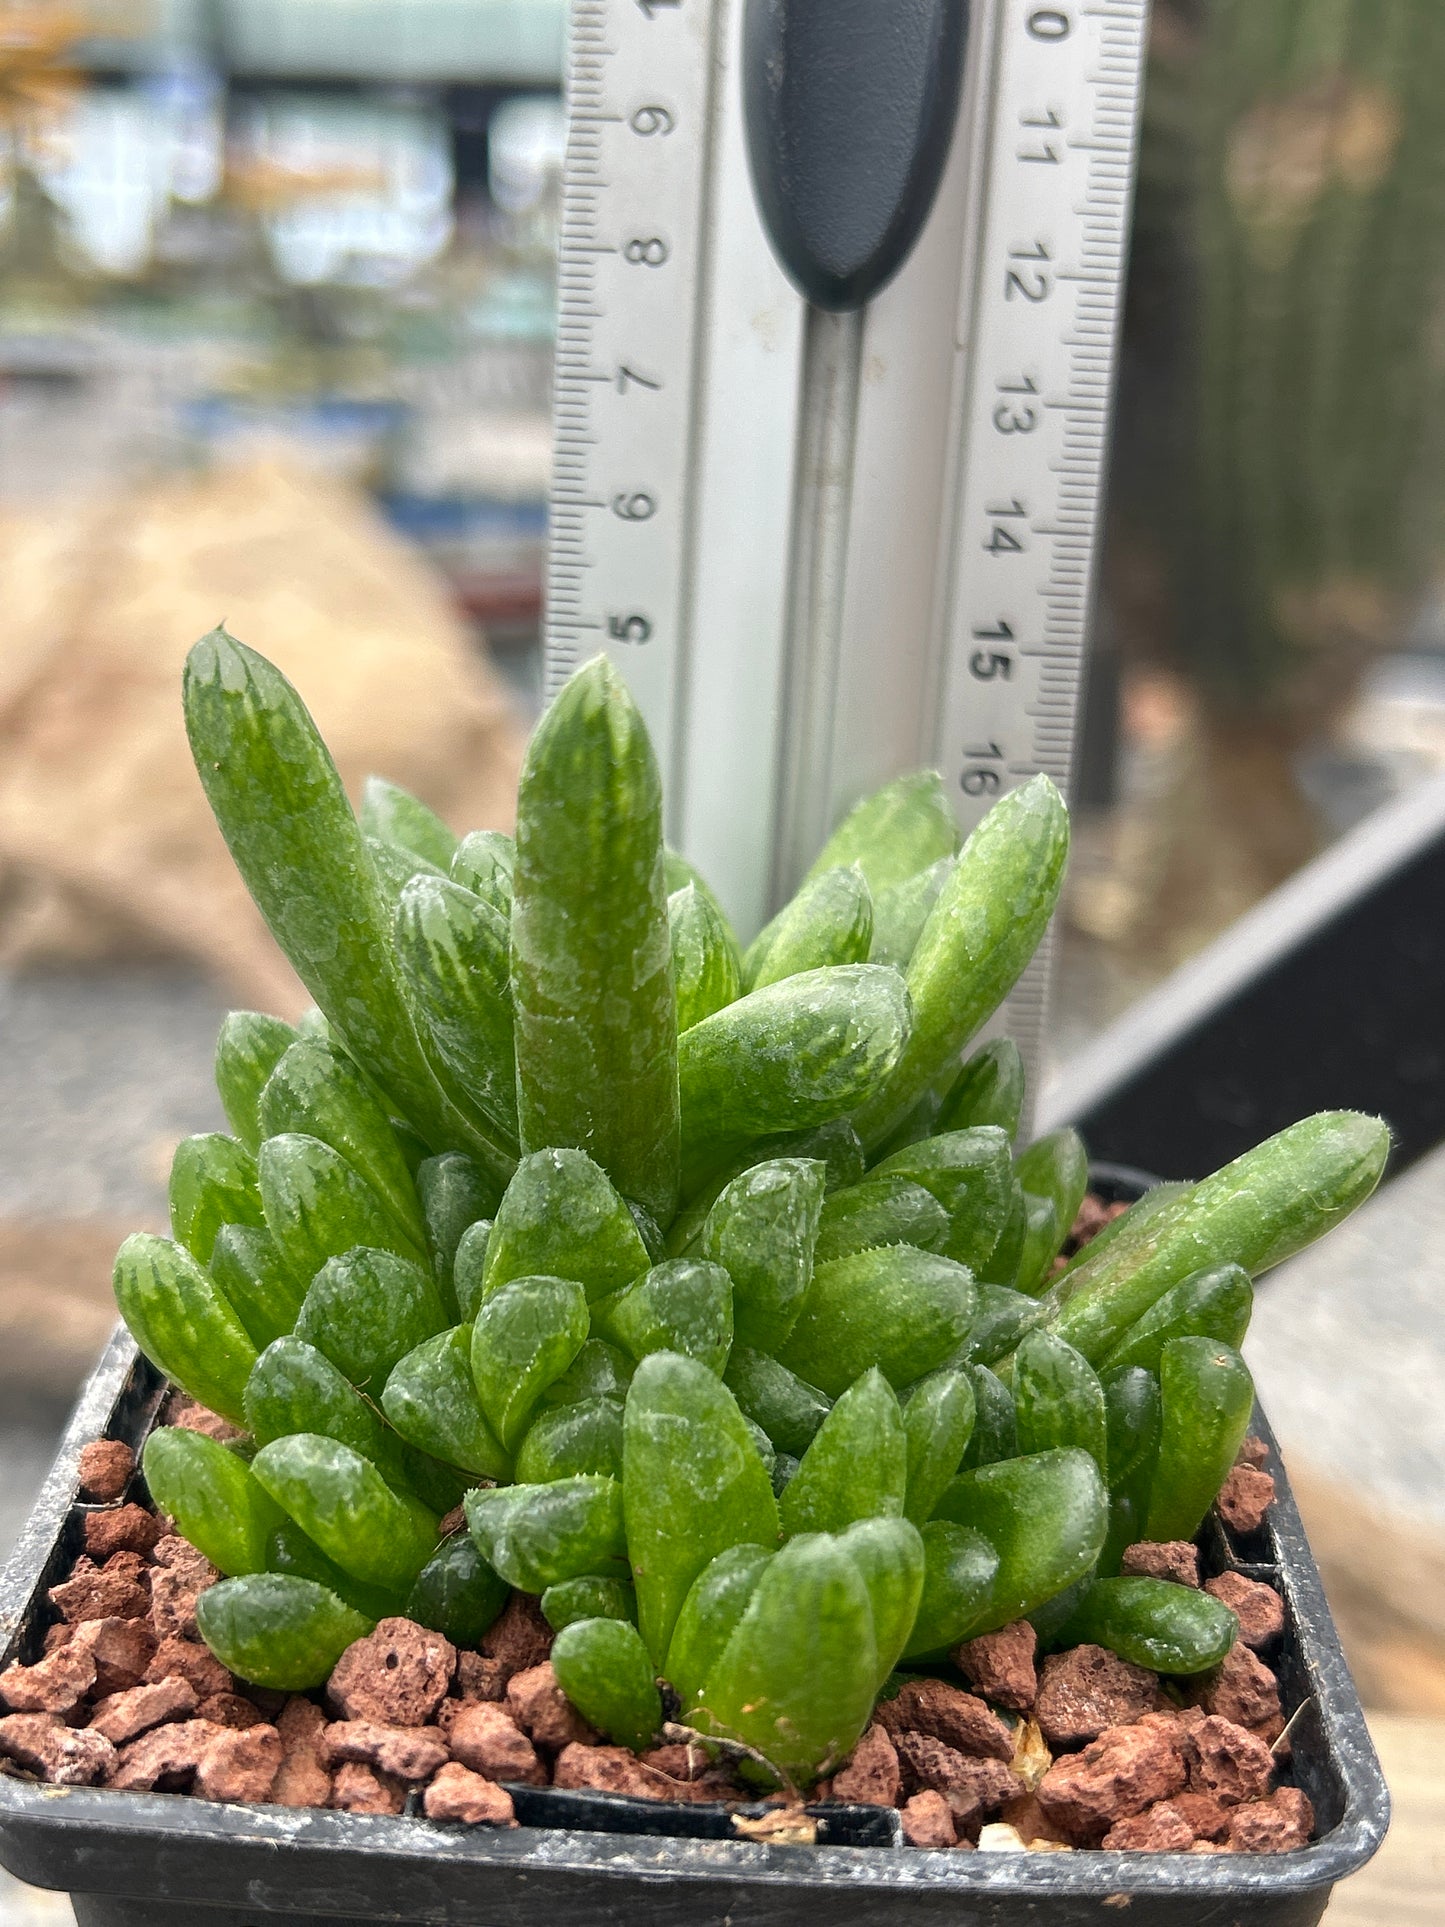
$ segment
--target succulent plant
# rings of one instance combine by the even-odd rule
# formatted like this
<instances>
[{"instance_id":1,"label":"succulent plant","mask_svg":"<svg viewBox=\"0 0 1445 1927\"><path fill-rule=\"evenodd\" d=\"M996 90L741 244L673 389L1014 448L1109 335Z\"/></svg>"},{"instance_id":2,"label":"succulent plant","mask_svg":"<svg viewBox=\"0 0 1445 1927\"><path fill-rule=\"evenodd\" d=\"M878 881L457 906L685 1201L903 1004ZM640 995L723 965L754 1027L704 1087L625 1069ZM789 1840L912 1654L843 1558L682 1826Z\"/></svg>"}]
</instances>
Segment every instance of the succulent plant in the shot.
<instances>
[{"instance_id":1,"label":"succulent plant","mask_svg":"<svg viewBox=\"0 0 1445 1927\"><path fill-rule=\"evenodd\" d=\"M937 1661L958 1641L1031 1614L1046 1637L1083 1636L1180 1675L1215 1663L1235 1635L1232 1615L1212 1597L1116 1574L1131 1539L1193 1535L1236 1456L1253 1401L1239 1346L1255 1274L1331 1227L1374 1188L1388 1147L1383 1125L1345 1112L1307 1119L1198 1185L1154 1189L1065 1265L1058 1260L1088 1181L1083 1146L1066 1130L1014 1152L1023 1085L1017 1050L997 1040L962 1055L1039 943L1064 874L1068 819L1043 777L1004 798L961 850L939 780L909 775L856 808L793 901L743 953L712 891L663 843L660 782L640 716L605 660L580 669L541 720L521 780L516 841L488 831L457 840L416 798L374 780L357 819L301 699L273 666L218 630L191 652L184 701L196 764L239 869L318 1007L299 1026L234 1012L221 1029L216 1076L233 1133L186 1140L170 1188L174 1239L133 1235L116 1258L116 1297L141 1350L177 1385L245 1429L232 1445L177 1427L153 1433L143 1463L154 1500L226 1576L199 1600L201 1634L229 1668L262 1686L311 1688L380 1616L403 1612L466 1644L484 1635L513 1587L541 1597L559 1680L584 1715L617 1742L644 1747L670 1711L774 1779L804 1786L849 1753L896 1666ZM441 1516L461 1505L468 1529L440 1537Z\"/></svg>"}]
</instances>

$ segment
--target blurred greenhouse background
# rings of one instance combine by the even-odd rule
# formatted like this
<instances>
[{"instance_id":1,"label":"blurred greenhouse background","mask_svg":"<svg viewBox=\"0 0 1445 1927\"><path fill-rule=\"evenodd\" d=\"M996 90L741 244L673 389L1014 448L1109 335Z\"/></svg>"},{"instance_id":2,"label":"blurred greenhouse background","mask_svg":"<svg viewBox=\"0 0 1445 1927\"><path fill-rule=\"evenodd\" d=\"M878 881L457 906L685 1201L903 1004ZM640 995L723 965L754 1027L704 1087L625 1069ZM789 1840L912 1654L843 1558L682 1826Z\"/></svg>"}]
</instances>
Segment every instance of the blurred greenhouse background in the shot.
<instances>
[{"instance_id":1,"label":"blurred greenhouse background","mask_svg":"<svg viewBox=\"0 0 1445 1927\"><path fill-rule=\"evenodd\" d=\"M299 992L234 885L187 762L174 690L184 648L219 617L297 676L351 781L374 767L415 788L461 827L507 822L519 747L537 704L566 0L0 0L0 1065L0 1539L19 1528L69 1402L110 1326L109 1256L124 1229L165 1222L165 1176L178 1138L221 1123L208 1072L216 1022L234 1001L295 1013ZM1076 787L1077 853L1063 931L1053 1050L1059 1062L1368 812L1445 771L1445 332L1445 13L1436 0L1156 0L1102 597ZM1445 1715L1445 1322L1439 1307L1445 1153L1383 1193L1353 1241L1301 1261L1262 1294L1253 1361L1301 1481L1367 1698L1384 1713ZM1437 1919L1408 1891L1334 1904L1339 1927ZM67 1903L15 1889L0 1905L4 1927L69 1919ZM1354 1520L1394 1534L1391 1557L1363 1559Z\"/></svg>"}]
</instances>

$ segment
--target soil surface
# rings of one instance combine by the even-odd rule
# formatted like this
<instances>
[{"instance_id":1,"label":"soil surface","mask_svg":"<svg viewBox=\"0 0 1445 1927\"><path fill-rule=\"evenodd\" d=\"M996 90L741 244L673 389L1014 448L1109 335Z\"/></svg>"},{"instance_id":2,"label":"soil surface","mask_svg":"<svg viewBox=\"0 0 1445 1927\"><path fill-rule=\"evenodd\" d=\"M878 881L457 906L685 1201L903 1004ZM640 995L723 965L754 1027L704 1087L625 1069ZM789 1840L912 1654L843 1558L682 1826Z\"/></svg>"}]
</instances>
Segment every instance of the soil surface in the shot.
<instances>
[{"instance_id":1,"label":"soil surface","mask_svg":"<svg viewBox=\"0 0 1445 1927\"><path fill-rule=\"evenodd\" d=\"M386 1619L344 1653L324 1690L287 1696L232 1677L198 1639L195 1600L221 1575L152 1511L128 1445L101 1439L82 1454L83 1550L49 1596L54 1616L35 1661L0 1672L0 1768L50 1782L173 1792L197 1798L423 1816L464 1825L515 1826L514 1789L549 1786L663 1802L753 1805L758 1796L702 1738L673 1725L642 1755L606 1743L565 1699L548 1658L552 1636L535 1599L517 1593L475 1651L406 1619ZM1229 1571L1204 1582L1240 1619L1240 1638L1220 1668L1191 1681L1169 1681L1088 1644L1039 1656L1033 1627L1022 1621L961 1645L938 1676L910 1677L882 1702L854 1753L807 1800L899 1808L906 1841L927 1850L1277 1852L1306 1845L1314 1827L1308 1799L1289 1783L1285 1711L1270 1660L1286 1633L1286 1605L1270 1586ZM1234 1531L1249 1531L1263 1516L1273 1489L1251 1440L1220 1504ZM1137 1545L1125 1568L1198 1586L1195 1547ZM778 1793L776 1822L740 1821L744 1831L810 1838L796 1794ZM208 1431L225 1423L186 1403L167 1417Z\"/></svg>"}]
</instances>

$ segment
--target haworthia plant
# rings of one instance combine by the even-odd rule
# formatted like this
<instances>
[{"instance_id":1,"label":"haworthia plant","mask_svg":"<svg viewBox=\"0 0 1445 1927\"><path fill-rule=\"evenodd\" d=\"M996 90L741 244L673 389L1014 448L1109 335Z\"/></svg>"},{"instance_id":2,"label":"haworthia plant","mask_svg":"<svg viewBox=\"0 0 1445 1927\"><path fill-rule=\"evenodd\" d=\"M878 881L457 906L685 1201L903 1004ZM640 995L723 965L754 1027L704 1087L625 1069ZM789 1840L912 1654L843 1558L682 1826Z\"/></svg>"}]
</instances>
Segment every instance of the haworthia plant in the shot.
<instances>
[{"instance_id":1,"label":"haworthia plant","mask_svg":"<svg viewBox=\"0 0 1445 1927\"><path fill-rule=\"evenodd\" d=\"M296 1029L253 1012L226 1019L216 1075L232 1132L187 1139L172 1174L173 1239L132 1236L116 1258L116 1298L141 1348L176 1384L250 1433L233 1447L184 1429L156 1432L144 1460L154 1498L226 1576L201 1597L198 1628L225 1665L262 1687L311 1688L378 1617L403 1612L466 1644L481 1639L514 1587L541 1597L559 1680L586 1718L618 1744L646 1748L672 1706L695 1731L743 1749L758 1776L804 1787L848 1754L899 1661L941 1665L956 1642L1021 1617L1180 1677L1216 1664L1234 1633L1225 1607L1117 1572L1130 1540L1195 1532L1233 1461L1251 1405L1242 1341L1255 1273L1324 1232L1371 1191L1389 1148L1383 1125L1348 1113L1308 1119L1196 1186L1159 1187L1077 1256L1067 1244L1087 1171L1072 1132L1013 1150L1024 1106L1021 1061L1006 1040L962 1053L1038 944L1057 895L1068 837L1062 802L1043 778L1006 797L961 850L938 778L901 777L846 818L800 892L744 954L715 894L662 840L660 783L640 715L603 661L579 670L542 721L526 759L515 842L488 830L461 839L395 784L371 782L358 824L302 701L273 666L218 631L197 646L186 674L186 715L203 781L244 877L321 1009ZM439 1537L460 1498L467 1530Z\"/></svg>"}]
</instances>

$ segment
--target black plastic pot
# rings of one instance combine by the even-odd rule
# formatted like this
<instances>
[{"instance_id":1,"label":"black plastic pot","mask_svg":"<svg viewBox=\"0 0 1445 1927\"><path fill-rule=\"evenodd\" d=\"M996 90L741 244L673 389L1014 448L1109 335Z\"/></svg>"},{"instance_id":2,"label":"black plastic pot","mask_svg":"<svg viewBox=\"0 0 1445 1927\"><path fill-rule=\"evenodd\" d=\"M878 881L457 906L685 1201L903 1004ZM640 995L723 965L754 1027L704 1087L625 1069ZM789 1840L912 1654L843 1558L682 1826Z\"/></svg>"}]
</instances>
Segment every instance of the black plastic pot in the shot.
<instances>
[{"instance_id":1,"label":"black plastic pot","mask_svg":"<svg viewBox=\"0 0 1445 1927\"><path fill-rule=\"evenodd\" d=\"M725 1809L685 1809L548 1790L518 1790L519 1829L503 1832L444 1827L413 1813L393 1818L260 1806L216 1806L188 1796L46 1786L18 1777L0 1777L0 1861L21 1880L71 1893L79 1927L558 1927L558 1921L676 1927L784 1927L805 1917L823 1927L919 1927L943 1921L998 1927L1072 1927L1085 1921L1156 1927L1313 1927L1335 1882L1365 1863L1386 1833L1389 1800L1291 1495L1273 1457L1280 1495L1267 1530L1239 1543L1215 1527L1204 1564L1269 1578L1284 1593L1289 1613L1281 1681L1292 1708L1293 1775L1312 1800L1323 1836L1304 1850L1278 1856L926 1852L904 1847L892 1812L818 1809L826 1824L817 1846L763 1844L737 1837ZM85 1507L76 1501L79 1451L91 1439L108 1435L138 1446L154 1421L165 1387L120 1330L82 1394L52 1470L0 1584L0 1664L37 1658L52 1615L46 1590L65 1576L80 1544Z\"/></svg>"}]
</instances>

